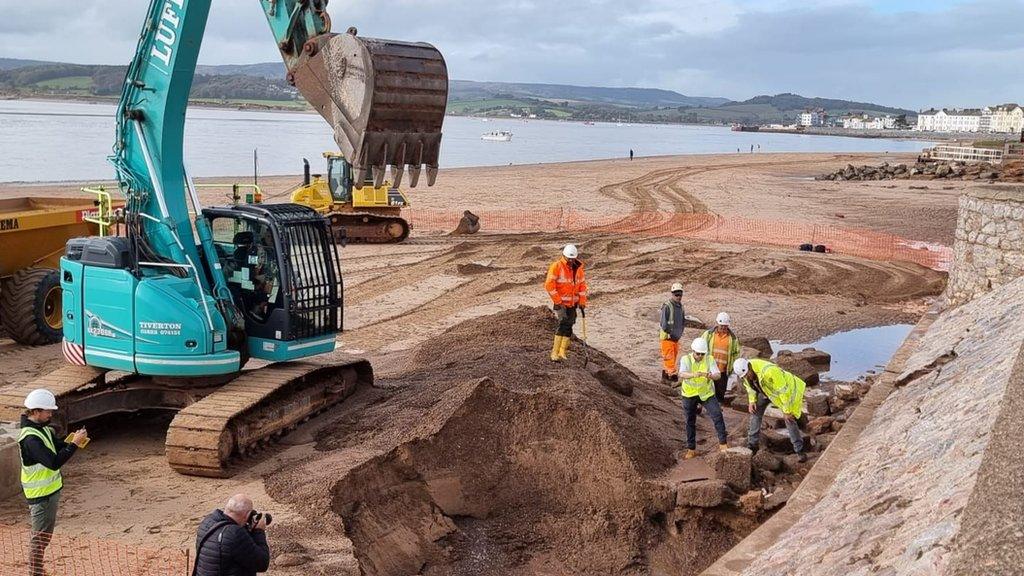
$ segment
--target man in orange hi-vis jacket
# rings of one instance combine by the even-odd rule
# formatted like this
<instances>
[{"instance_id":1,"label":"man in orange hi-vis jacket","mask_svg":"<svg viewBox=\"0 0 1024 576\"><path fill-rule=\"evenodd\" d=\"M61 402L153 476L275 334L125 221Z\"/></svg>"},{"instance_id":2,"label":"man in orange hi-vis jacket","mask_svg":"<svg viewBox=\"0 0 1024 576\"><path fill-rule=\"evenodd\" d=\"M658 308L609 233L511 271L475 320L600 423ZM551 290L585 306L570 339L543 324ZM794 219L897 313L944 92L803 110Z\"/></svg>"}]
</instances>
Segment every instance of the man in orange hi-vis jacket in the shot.
<instances>
[{"instance_id":1,"label":"man in orange hi-vis jacket","mask_svg":"<svg viewBox=\"0 0 1024 576\"><path fill-rule=\"evenodd\" d=\"M550 359L554 361L566 360L578 309L584 317L587 303L587 286L584 274L584 263L578 259L578 248L570 243L563 248L562 257L549 266L544 286L552 301L559 323L555 334Z\"/></svg>"}]
</instances>

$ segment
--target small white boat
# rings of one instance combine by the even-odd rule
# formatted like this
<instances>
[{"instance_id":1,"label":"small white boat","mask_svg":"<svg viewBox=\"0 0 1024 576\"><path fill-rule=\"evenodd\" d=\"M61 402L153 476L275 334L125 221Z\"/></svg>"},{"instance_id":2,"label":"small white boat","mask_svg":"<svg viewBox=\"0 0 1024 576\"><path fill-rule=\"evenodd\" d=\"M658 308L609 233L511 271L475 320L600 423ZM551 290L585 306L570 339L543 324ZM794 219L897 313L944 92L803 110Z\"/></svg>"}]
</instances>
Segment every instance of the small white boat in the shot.
<instances>
[{"instance_id":1,"label":"small white boat","mask_svg":"<svg viewBox=\"0 0 1024 576\"><path fill-rule=\"evenodd\" d=\"M503 130L483 134L481 137L482 140L491 141L498 141L507 142L511 141L513 135L512 132Z\"/></svg>"}]
</instances>

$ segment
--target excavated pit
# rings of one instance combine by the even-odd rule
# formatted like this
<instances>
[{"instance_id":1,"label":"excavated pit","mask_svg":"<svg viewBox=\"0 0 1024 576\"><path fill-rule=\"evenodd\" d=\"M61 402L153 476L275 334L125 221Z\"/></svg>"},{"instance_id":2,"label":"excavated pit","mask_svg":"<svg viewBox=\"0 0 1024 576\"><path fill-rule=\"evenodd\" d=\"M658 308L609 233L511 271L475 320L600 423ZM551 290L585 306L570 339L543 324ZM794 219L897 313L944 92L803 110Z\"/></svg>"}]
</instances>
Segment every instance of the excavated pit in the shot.
<instances>
[{"instance_id":1,"label":"excavated pit","mask_svg":"<svg viewBox=\"0 0 1024 576\"><path fill-rule=\"evenodd\" d=\"M274 498L328 505L351 544L361 572L368 575L517 574L697 574L755 527L763 513L744 513L724 481L708 480L689 500L668 476L680 447L677 403L596 349L589 349L585 367L582 342L574 341L567 363L551 363L547 358L555 323L549 309L522 308L463 322L414 350L403 373L379 381L352 411L320 432L316 448L324 455L316 468L327 486L306 489L302 480L282 474L266 479ZM706 423L701 423L701 438L710 442ZM317 485L317 479L306 477L305 483Z\"/></svg>"}]
</instances>

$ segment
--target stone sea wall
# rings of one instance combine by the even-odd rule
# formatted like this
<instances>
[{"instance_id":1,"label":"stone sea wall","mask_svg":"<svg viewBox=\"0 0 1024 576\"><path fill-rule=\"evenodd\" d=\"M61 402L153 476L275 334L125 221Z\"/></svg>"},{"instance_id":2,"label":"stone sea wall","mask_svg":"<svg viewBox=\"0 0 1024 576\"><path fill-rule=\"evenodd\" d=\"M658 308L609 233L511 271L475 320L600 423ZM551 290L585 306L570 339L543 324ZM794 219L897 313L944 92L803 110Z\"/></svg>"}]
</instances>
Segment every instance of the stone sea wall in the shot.
<instances>
[{"instance_id":1,"label":"stone sea wall","mask_svg":"<svg viewBox=\"0 0 1024 576\"><path fill-rule=\"evenodd\" d=\"M1024 275L1024 186L991 186L970 191L961 197L954 247L954 260L946 293L947 304L957 306Z\"/></svg>"}]
</instances>

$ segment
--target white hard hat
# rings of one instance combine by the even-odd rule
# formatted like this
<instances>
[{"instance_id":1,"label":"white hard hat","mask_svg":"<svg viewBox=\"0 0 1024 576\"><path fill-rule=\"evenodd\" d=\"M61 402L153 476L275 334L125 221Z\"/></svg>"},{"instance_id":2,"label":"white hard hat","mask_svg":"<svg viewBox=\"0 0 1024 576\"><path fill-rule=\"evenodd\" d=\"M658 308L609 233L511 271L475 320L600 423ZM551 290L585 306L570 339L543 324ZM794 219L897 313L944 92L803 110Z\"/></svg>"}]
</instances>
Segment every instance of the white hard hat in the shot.
<instances>
[{"instance_id":1,"label":"white hard hat","mask_svg":"<svg viewBox=\"0 0 1024 576\"><path fill-rule=\"evenodd\" d=\"M727 312L720 312L717 316L716 323L721 326L729 326L731 323L731 318Z\"/></svg>"},{"instance_id":2,"label":"white hard hat","mask_svg":"<svg viewBox=\"0 0 1024 576\"><path fill-rule=\"evenodd\" d=\"M743 378L747 373L749 369L749 361L743 358L739 358L734 361L733 366L733 370L736 376Z\"/></svg>"},{"instance_id":3,"label":"white hard hat","mask_svg":"<svg viewBox=\"0 0 1024 576\"><path fill-rule=\"evenodd\" d=\"M672 284L670 291L671 292L681 292L685 289L681 283L675 282L677 283Z\"/></svg>"},{"instance_id":4,"label":"white hard hat","mask_svg":"<svg viewBox=\"0 0 1024 576\"><path fill-rule=\"evenodd\" d=\"M26 397L24 405L28 409L34 409L57 410L56 400L53 393L45 389L37 389L30 392Z\"/></svg>"},{"instance_id":5,"label":"white hard hat","mask_svg":"<svg viewBox=\"0 0 1024 576\"><path fill-rule=\"evenodd\" d=\"M702 354L707 354L709 350L708 345L705 339L701 337L694 339L691 345L691 348L694 352Z\"/></svg>"},{"instance_id":6,"label":"white hard hat","mask_svg":"<svg viewBox=\"0 0 1024 576\"><path fill-rule=\"evenodd\" d=\"M567 244L564 248L562 252L563 256L570 259L574 259L578 257L578 250L576 246L572 244Z\"/></svg>"}]
</instances>

